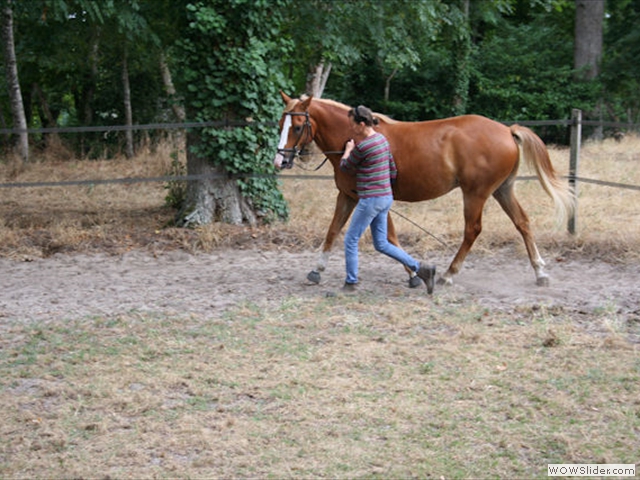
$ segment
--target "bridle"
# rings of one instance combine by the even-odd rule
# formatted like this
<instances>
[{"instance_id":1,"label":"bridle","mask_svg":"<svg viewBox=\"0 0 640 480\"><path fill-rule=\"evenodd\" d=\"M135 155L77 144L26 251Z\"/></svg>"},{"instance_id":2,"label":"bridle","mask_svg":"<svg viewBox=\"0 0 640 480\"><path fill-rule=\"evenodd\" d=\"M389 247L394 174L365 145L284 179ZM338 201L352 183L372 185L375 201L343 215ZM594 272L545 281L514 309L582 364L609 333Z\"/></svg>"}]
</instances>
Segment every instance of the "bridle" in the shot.
<instances>
[{"instance_id":1,"label":"bridle","mask_svg":"<svg viewBox=\"0 0 640 480\"><path fill-rule=\"evenodd\" d=\"M291 117L298 116L305 116L304 122L293 147L291 148L278 147L277 153L283 156L283 160L281 165L281 169L289 169L293 167L294 159L299 156L305 145L300 146L303 137L306 133L308 139L307 144L313 139L313 129L308 111L303 112L287 112L283 115Z\"/></svg>"}]
</instances>

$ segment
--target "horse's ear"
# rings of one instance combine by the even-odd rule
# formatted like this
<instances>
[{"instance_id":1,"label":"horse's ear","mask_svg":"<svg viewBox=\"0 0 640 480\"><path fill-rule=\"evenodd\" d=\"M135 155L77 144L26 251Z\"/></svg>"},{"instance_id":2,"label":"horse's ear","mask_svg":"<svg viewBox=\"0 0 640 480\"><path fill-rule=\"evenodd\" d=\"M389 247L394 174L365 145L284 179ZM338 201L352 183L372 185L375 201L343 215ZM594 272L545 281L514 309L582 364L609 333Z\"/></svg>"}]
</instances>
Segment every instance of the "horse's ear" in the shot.
<instances>
[{"instance_id":1,"label":"horse's ear","mask_svg":"<svg viewBox=\"0 0 640 480\"><path fill-rule=\"evenodd\" d=\"M286 94L282 91L280 91L280 94L286 106L291 100L291 98Z\"/></svg>"},{"instance_id":2,"label":"horse's ear","mask_svg":"<svg viewBox=\"0 0 640 480\"><path fill-rule=\"evenodd\" d=\"M310 104L313 98L313 95L312 95L307 98L306 98L302 101L301 105L305 111L308 110Z\"/></svg>"}]
</instances>

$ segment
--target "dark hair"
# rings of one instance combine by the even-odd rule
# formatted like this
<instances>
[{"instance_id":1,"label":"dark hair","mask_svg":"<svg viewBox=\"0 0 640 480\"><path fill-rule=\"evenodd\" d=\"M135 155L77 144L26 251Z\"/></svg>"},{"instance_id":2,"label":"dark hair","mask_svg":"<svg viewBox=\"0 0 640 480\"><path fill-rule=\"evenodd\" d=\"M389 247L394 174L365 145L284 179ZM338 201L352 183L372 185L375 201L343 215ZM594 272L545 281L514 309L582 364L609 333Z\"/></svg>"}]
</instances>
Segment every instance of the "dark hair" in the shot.
<instances>
[{"instance_id":1,"label":"dark hair","mask_svg":"<svg viewBox=\"0 0 640 480\"><path fill-rule=\"evenodd\" d=\"M359 123L365 123L365 125L370 126L378 125L378 118L373 116L373 112L367 107L362 105L356 107L349 110L348 116L353 118L354 122Z\"/></svg>"}]
</instances>

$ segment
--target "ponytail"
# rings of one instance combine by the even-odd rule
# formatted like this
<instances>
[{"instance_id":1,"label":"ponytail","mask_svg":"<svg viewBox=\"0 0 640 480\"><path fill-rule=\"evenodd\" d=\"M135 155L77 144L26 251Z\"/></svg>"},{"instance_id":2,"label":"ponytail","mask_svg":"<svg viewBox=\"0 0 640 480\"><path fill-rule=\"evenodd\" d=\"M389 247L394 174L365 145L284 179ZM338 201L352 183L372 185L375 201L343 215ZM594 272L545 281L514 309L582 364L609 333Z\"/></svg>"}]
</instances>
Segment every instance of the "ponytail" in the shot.
<instances>
[{"instance_id":1,"label":"ponytail","mask_svg":"<svg viewBox=\"0 0 640 480\"><path fill-rule=\"evenodd\" d=\"M379 119L373 116L373 112L367 107L362 105L360 105L348 111L348 116L353 118L354 122L359 123L364 123L368 126L374 126L379 124Z\"/></svg>"}]
</instances>

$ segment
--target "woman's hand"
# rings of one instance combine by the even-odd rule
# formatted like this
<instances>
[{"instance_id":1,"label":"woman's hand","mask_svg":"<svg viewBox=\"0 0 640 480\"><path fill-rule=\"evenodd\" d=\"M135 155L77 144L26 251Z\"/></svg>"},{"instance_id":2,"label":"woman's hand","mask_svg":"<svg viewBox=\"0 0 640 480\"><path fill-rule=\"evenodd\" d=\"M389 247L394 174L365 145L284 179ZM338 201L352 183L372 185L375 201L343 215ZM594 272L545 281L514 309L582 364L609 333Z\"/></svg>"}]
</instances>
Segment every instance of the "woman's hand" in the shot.
<instances>
[{"instance_id":1,"label":"woman's hand","mask_svg":"<svg viewBox=\"0 0 640 480\"><path fill-rule=\"evenodd\" d=\"M355 146L355 143L353 139L351 139L346 142L344 151L343 158L347 158L348 157Z\"/></svg>"},{"instance_id":2,"label":"woman's hand","mask_svg":"<svg viewBox=\"0 0 640 480\"><path fill-rule=\"evenodd\" d=\"M352 138L351 140L347 141L345 145L344 152L342 155L340 163L340 169L345 172L351 175L355 175L355 171L352 165L348 161L349 156L355 145L355 143Z\"/></svg>"}]
</instances>

